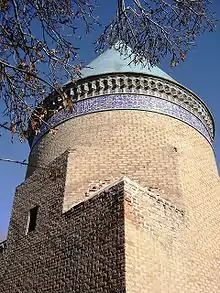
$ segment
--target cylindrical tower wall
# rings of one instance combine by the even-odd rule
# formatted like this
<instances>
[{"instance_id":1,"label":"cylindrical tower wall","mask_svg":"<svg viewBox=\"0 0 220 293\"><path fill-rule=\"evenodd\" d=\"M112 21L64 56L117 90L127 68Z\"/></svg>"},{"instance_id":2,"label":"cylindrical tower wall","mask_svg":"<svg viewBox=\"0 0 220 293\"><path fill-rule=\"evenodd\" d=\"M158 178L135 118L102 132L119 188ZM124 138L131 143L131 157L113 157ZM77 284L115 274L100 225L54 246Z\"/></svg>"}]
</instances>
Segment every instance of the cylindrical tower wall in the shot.
<instances>
[{"instance_id":1,"label":"cylindrical tower wall","mask_svg":"<svg viewBox=\"0 0 220 293\"><path fill-rule=\"evenodd\" d=\"M143 79L143 77L127 80L127 76L112 77L107 83L109 76L100 79L96 78L90 82L86 81L79 85L76 91L79 98L73 113L66 110L61 110L49 119L49 123L56 125L56 134L49 133L43 127L41 134L34 139L34 144L29 159L30 166L27 173L28 177L38 166L45 166L67 150L72 150L68 169L69 177L67 187L67 194L73 193L79 197L86 196L93 184L99 184L99 182L110 182L123 176L127 176L145 186L163 193L165 198L171 199L174 203L182 205L185 191L190 186L190 192L195 193L199 187L205 191L214 179L219 177L211 144L213 136L214 128L209 111L201 101L191 93L170 82L157 79ZM131 80L132 89L128 87ZM122 88L122 84L128 84ZM190 178L193 173L194 178Z\"/></svg>"}]
</instances>

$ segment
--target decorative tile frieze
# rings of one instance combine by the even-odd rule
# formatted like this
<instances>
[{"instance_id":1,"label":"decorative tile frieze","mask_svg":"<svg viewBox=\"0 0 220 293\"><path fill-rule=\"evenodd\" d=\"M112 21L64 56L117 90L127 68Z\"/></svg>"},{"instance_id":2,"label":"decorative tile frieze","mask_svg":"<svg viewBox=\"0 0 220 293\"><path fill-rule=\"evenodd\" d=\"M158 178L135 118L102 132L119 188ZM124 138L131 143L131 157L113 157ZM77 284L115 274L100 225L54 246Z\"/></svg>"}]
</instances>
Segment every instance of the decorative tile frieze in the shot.
<instances>
[{"instance_id":1,"label":"decorative tile frieze","mask_svg":"<svg viewBox=\"0 0 220 293\"><path fill-rule=\"evenodd\" d=\"M188 124L199 131L211 144L212 140L208 131L205 124L200 119L190 112L179 105L169 101L153 96L137 94L118 94L116 95L106 95L85 99L80 100L75 103L75 107L73 112L63 109L56 113L49 119L47 124L42 125L40 134L36 135L33 141L32 148L37 142L48 130L48 124L55 127L56 126L66 121L75 117L91 113L110 110L138 110L155 112L167 115L178 119Z\"/></svg>"},{"instance_id":2,"label":"decorative tile frieze","mask_svg":"<svg viewBox=\"0 0 220 293\"><path fill-rule=\"evenodd\" d=\"M207 107L195 94L178 84L161 78L157 78L152 76L139 75L135 74L112 74L97 76L79 80L75 83L70 84L66 86L67 95L72 97L76 101L98 96L117 94L124 93L122 94L137 93L143 95L154 96L169 101L182 107L202 121L206 127L211 138L214 139L214 124L213 119ZM47 99L47 103L52 103L56 102L57 98L53 96ZM57 100L57 104L61 105Z\"/></svg>"}]
</instances>

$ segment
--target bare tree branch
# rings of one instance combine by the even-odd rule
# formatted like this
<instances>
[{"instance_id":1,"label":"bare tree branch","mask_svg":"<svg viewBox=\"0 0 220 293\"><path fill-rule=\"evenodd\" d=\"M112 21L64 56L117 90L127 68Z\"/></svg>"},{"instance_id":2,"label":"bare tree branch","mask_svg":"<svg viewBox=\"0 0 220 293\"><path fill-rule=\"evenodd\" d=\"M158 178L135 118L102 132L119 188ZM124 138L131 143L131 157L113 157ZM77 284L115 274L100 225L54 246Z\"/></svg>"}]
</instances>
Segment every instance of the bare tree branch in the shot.
<instances>
[{"instance_id":1,"label":"bare tree branch","mask_svg":"<svg viewBox=\"0 0 220 293\"><path fill-rule=\"evenodd\" d=\"M210 0L169 0L142 0L122 1L118 0L118 7L117 18L105 27L104 31L96 42L98 51L103 51L105 48L113 46L118 40L120 44L119 50L122 54L126 52L128 45L132 50L131 54L134 62L140 62L144 65L155 65L159 63L161 59L169 55L171 56L171 66L177 65L181 60L185 60L187 52L195 45L195 38L206 30L211 31L215 28L216 21L209 8ZM131 1L133 5L128 5Z\"/></svg>"},{"instance_id":2,"label":"bare tree branch","mask_svg":"<svg viewBox=\"0 0 220 293\"><path fill-rule=\"evenodd\" d=\"M99 25L95 11L99 0L10 0L1 0L0 5L0 100L4 105L3 115L8 124L0 127L19 135L21 139L28 137L29 133L26 129L28 125L32 128L32 132L38 133L42 123L47 123L48 112L53 113L53 109L45 108L43 101L51 91L61 98L61 103L73 109L72 103L61 85L67 80L72 80L75 75L79 73L79 64L78 57L80 53L79 49L76 45L79 41L77 30L81 33L83 22L85 34L95 29L95 24ZM209 8L210 0L117 0L115 19L108 24L96 42L96 50L102 51L119 41L118 49L123 55L130 46L131 50L132 62L150 66L159 63L161 59L170 56L172 66L185 59L187 53L194 44L197 36L207 30L213 30L215 26L215 20ZM36 111L32 114L36 107ZM32 118L30 123L31 114Z\"/></svg>"},{"instance_id":3,"label":"bare tree branch","mask_svg":"<svg viewBox=\"0 0 220 293\"><path fill-rule=\"evenodd\" d=\"M65 0L11 0L11 1L0 1L0 101L3 101L5 105L4 114L10 125L8 129L13 129L13 134L16 126L16 132L20 133L22 137L27 135L27 127L31 115L37 104L39 109L42 108L42 102L47 95L52 91L62 98L64 104L67 97L65 93L62 89L62 85L65 79L71 79L79 67L75 62L78 55L78 50L72 41L77 38L75 33L80 21L83 20L87 33L98 22L93 14L96 4L96 0L77 0L73 1ZM39 116L35 110L34 117L33 130L38 132L39 128L42 123L47 123L44 118L48 109L44 109ZM36 32L35 26L42 28Z\"/></svg>"}]
</instances>

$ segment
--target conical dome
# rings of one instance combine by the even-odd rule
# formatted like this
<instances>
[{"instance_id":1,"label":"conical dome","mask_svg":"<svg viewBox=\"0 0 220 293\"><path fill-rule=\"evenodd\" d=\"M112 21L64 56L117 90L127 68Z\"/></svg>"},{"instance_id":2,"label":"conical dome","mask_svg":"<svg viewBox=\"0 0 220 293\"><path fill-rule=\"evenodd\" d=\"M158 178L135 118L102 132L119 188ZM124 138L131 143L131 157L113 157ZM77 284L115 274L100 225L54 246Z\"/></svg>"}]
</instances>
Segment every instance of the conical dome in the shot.
<instances>
[{"instance_id":1,"label":"conical dome","mask_svg":"<svg viewBox=\"0 0 220 293\"><path fill-rule=\"evenodd\" d=\"M134 62L131 62L134 58L133 54L131 54L131 49L128 47L127 54L122 55L117 49L116 50L116 45L109 49L95 59L84 68L81 71L82 78L104 74L111 73L128 73L128 72L145 74L170 80L173 81L175 80L166 73L156 66L152 67L144 66L141 64L134 64Z\"/></svg>"}]
</instances>

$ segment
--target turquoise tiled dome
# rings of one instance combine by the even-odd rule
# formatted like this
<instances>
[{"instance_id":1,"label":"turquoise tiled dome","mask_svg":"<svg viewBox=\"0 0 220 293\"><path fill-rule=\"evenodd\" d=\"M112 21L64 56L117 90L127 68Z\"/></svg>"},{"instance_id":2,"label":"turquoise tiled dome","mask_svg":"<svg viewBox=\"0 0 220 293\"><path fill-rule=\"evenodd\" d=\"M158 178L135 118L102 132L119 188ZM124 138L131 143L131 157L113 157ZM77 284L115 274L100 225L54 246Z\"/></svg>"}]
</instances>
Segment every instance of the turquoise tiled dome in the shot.
<instances>
[{"instance_id":1,"label":"turquoise tiled dome","mask_svg":"<svg viewBox=\"0 0 220 293\"><path fill-rule=\"evenodd\" d=\"M129 58L129 48L128 51L128 55L122 55L114 48L109 49L99 56L85 67L81 71L82 78L109 73L127 73L125 72L139 73L156 76L157 77L161 77L169 80L174 81L171 77L159 68L155 66L150 68L147 66L143 66L140 64L135 64L133 63L129 64L132 60L132 54Z\"/></svg>"}]
</instances>

